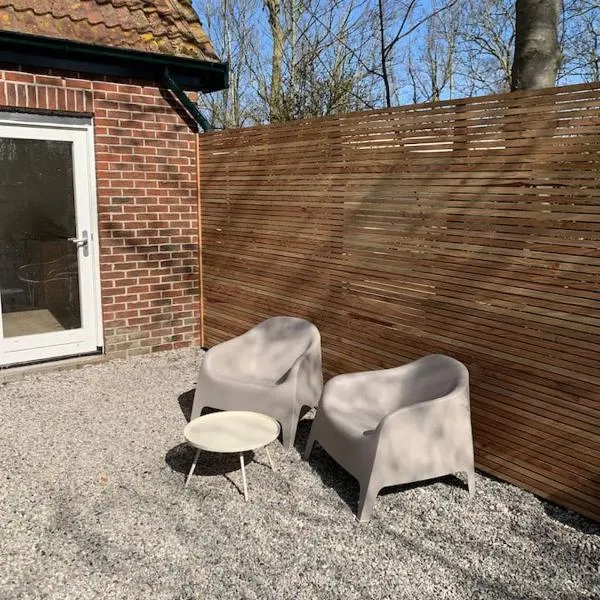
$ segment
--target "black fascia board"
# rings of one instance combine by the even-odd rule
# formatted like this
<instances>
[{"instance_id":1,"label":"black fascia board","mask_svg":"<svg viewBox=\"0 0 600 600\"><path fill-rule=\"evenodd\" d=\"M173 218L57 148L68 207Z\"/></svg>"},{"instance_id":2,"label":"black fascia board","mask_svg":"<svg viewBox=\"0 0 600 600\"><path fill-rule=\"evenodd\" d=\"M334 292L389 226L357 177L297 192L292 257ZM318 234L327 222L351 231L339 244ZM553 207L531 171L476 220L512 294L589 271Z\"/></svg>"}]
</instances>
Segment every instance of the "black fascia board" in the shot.
<instances>
[{"instance_id":1,"label":"black fascia board","mask_svg":"<svg viewBox=\"0 0 600 600\"><path fill-rule=\"evenodd\" d=\"M228 88L229 63L204 61L191 58L116 48L49 37L4 31L0 31L0 62L84 73L147 80L160 83L166 68L184 90L208 93Z\"/></svg>"}]
</instances>

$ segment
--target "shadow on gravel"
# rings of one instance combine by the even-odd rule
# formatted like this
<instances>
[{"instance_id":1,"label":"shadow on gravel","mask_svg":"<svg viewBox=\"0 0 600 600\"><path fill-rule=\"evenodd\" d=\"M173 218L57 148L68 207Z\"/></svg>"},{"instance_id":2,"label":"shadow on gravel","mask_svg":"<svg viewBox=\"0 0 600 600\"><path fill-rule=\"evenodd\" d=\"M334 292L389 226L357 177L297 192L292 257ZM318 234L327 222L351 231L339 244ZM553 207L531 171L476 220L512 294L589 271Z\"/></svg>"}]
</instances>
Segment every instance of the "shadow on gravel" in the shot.
<instances>
[{"instance_id":1,"label":"shadow on gravel","mask_svg":"<svg viewBox=\"0 0 600 600\"><path fill-rule=\"evenodd\" d=\"M178 397L178 401L181 411L187 422L190 421L193 402L195 392L195 388L183 393Z\"/></svg>"},{"instance_id":2,"label":"shadow on gravel","mask_svg":"<svg viewBox=\"0 0 600 600\"><path fill-rule=\"evenodd\" d=\"M186 421L189 422L191 419L191 415L193 403L195 392L195 388L183 393L178 397L178 402L182 413ZM201 413L202 416L208 414L216 412L222 412L218 409L214 409L209 407L204 407Z\"/></svg>"},{"instance_id":3,"label":"shadow on gravel","mask_svg":"<svg viewBox=\"0 0 600 600\"><path fill-rule=\"evenodd\" d=\"M201 451L198 460L194 474L194 476L216 476L235 471L240 470L239 454L235 453L218 453ZM191 467L196 451L196 449L185 443L176 446L167 452L165 459L166 464L174 471L183 474L186 478ZM245 464L254 461L255 454L252 450L244 453Z\"/></svg>"},{"instance_id":4,"label":"shadow on gravel","mask_svg":"<svg viewBox=\"0 0 600 600\"><path fill-rule=\"evenodd\" d=\"M308 461L311 467L319 476L324 484L334 490L356 515L358 507L359 485L355 478L348 473L329 456L316 441ZM379 496L400 493L419 487L426 487L440 482L463 489L468 494L468 486L455 476L450 475L433 479L406 484L387 487L380 491ZM299 422L295 445L297 450L302 456L312 423L312 419Z\"/></svg>"},{"instance_id":5,"label":"shadow on gravel","mask_svg":"<svg viewBox=\"0 0 600 600\"><path fill-rule=\"evenodd\" d=\"M239 455L235 453L226 454L209 452L200 452L195 470L189 485L194 485L194 480L199 477L208 477L223 476L243 495L243 491L228 475L228 473L239 471L240 467ZM197 450L184 442L176 446L167 452L165 459L166 464L174 471L181 474L184 482L187 476ZM255 454L252 450L244 453L244 459L246 466L252 462L258 462L263 465L262 461L255 461Z\"/></svg>"},{"instance_id":6,"label":"shadow on gravel","mask_svg":"<svg viewBox=\"0 0 600 600\"><path fill-rule=\"evenodd\" d=\"M597 523L581 515L576 514L564 508L544 499L539 498L543 504L545 512L551 518L580 532L589 535L600 535L600 523Z\"/></svg>"},{"instance_id":7,"label":"shadow on gravel","mask_svg":"<svg viewBox=\"0 0 600 600\"><path fill-rule=\"evenodd\" d=\"M478 570L470 565L461 564L456 560L460 557L460 552L456 555L446 553L436 547L425 547L423 539L413 534L398 529L388 533L396 538L396 547L401 548L404 553L420 556L428 555L434 559L437 568L446 572L453 573L461 582L464 592L468 593L461 597L482 599L511 600L540 599L544 596L525 596L519 591L513 591L514 581L504 580L501 573L494 574L493 570L482 576ZM521 564L526 558L520 552L515 555L507 555L503 557L508 567L509 572L518 574ZM476 545L480 557L487 557L490 553L490 545L485 542L481 542Z\"/></svg>"}]
</instances>

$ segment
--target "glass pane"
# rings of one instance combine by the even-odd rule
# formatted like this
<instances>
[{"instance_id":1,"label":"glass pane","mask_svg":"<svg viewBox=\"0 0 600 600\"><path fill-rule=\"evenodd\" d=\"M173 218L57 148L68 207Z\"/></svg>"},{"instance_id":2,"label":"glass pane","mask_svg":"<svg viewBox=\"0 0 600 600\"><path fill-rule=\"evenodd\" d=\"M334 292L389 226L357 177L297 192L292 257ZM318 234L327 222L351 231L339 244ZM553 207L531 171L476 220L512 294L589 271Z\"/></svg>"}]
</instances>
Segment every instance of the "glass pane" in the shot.
<instances>
[{"instance_id":1,"label":"glass pane","mask_svg":"<svg viewBox=\"0 0 600 600\"><path fill-rule=\"evenodd\" d=\"M73 175L72 142L59 141L0 138L0 288L4 338L74 329L81 326L77 248L67 239L76 235Z\"/></svg>"}]
</instances>

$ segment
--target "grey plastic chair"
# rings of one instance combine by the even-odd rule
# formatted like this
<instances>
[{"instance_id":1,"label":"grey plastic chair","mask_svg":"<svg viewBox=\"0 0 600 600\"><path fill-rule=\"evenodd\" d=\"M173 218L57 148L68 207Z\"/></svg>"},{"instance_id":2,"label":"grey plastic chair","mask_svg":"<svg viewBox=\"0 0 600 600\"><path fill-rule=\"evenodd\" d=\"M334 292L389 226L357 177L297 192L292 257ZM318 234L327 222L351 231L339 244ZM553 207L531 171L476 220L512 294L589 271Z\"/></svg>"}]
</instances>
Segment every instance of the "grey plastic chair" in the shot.
<instances>
[{"instance_id":1,"label":"grey plastic chair","mask_svg":"<svg viewBox=\"0 0 600 600\"><path fill-rule=\"evenodd\" d=\"M318 442L331 457L359 481L360 489L357 517L360 522L369 521L378 492L385 487L433 478L456 472L466 472L470 496L474 493L474 459L470 413L468 369L454 358L441 355L430 355L400 367L384 370L340 375L327 382L309 436L304 454L305 459L309 458L314 442Z\"/></svg>"},{"instance_id":2,"label":"grey plastic chair","mask_svg":"<svg viewBox=\"0 0 600 600\"><path fill-rule=\"evenodd\" d=\"M204 356L200 367L191 415L192 419L199 416L204 407L231 410L245 410L263 413L272 416L281 424L283 445L289 448L293 445L302 406L316 407L321 395L323 383L320 333L310 321L293 317L278 316L267 319L242 335L215 346L208 350Z\"/></svg>"}]
</instances>

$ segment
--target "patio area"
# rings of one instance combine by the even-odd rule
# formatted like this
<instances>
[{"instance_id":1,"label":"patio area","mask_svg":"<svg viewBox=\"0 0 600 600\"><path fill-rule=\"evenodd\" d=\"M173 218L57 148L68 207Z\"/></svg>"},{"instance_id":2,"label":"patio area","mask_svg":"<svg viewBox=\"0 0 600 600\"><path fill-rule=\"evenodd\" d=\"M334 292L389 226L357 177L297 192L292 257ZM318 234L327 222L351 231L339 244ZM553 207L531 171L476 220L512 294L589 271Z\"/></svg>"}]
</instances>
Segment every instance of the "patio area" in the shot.
<instances>
[{"instance_id":1,"label":"patio area","mask_svg":"<svg viewBox=\"0 0 600 600\"><path fill-rule=\"evenodd\" d=\"M278 441L270 447L277 471L272 473L263 451L255 452L247 468L250 503L243 503L238 456L202 454L196 473L185 492L182 484L195 452L183 442L182 431L189 415L201 350L185 349L93 365L74 370L29 374L21 379L0 383L3 417L0 426L0 460L3 482L0 488L0 596L3 600L38 598L147 598L158 599L227 598L381 598L597 599L600 588L600 526L509 484L478 474L475 499L469 500L465 483L452 477L426 484L403 486L380 494L370 524L360 526L354 519L359 486L317 446L308 464L299 458L313 415L301 422L295 448L286 452Z\"/></svg>"}]
</instances>

